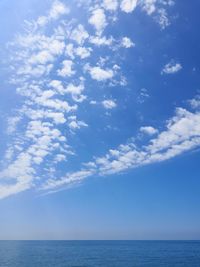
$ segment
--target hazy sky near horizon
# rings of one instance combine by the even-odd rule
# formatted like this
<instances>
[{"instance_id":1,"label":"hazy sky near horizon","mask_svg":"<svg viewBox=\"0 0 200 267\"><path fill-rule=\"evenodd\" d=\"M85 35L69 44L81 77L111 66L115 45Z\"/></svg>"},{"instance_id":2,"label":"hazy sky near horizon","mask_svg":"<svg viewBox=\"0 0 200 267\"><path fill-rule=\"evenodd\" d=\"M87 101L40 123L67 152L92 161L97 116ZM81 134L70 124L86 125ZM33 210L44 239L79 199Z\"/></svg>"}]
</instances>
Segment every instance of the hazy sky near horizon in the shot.
<instances>
[{"instance_id":1,"label":"hazy sky near horizon","mask_svg":"<svg viewBox=\"0 0 200 267\"><path fill-rule=\"evenodd\" d=\"M23 0L19 1L1 0L0 5L1 88L0 93L0 210L1 214L0 227L0 239L200 239L200 233L200 176L199 162L200 158L200 63L198 26L200 22L198 14L200 3L196 0L192 2L173 0L75 0L71 1L63 0Z\"/></svg>"}]
</instances>

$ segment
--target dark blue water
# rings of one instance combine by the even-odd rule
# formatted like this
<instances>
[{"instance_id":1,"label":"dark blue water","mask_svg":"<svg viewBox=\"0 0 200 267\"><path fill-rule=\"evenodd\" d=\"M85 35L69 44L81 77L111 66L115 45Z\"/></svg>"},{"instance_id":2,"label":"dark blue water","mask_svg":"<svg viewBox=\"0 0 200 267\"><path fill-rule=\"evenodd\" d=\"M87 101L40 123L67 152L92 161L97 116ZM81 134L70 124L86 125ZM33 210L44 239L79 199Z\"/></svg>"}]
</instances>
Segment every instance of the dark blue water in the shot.
<instances>
[{"instance_id":1,"label":"dark blue water","mask_svg":"<svg viewBox=\"0 0 200 267\"><path fill-rule=\"evenodd\" d=\"M200 241L0 241L0 267L82 267L161 267L200 267Z\"/></svg>"}]
</instances>

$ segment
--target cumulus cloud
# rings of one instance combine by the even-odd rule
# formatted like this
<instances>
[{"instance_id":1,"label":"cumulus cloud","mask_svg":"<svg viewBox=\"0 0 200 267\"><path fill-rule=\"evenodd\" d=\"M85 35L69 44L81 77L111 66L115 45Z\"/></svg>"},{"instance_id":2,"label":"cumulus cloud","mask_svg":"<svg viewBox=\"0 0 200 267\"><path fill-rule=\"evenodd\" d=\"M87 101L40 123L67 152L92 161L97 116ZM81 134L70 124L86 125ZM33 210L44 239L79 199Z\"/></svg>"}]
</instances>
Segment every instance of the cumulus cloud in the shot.
<instances>
[{"instance_id":1,"label":"cumulus cloud","mask_svg":"<svg viewBox=\"0 0 200 267\"><path fill-rule=\"evenodd\" d=\"M167 14L166 10L164 8L160 8L158 11L158 17L157 15L156 19L158 22L161 28L161 29L165 29L166 27L170 25L170 21Z\"/></svg>"},{"instance_id":2,"label":"cumulus cloud","mask_svg":"<svg viewBox=\"0 0 200 267\"><path fill-rule=\"evenodd\" d=\"M47 90L43 92L41 96L35 98L35 103L44 107L47 107L52 108L59 111L63 111L70 112L72 110L76 109L76 106L70 106L67 101L60 100L58 99L53 99L52 96L54 96L55 93L51 90Z\"/></svg>"},{"instance_id":3,"label":"cumulus cloud","mask_svg":"<svg viewBox=\"0 0 200 267\"><path fill-rule=\"evenodd\" d=\"M189 101L190 104L192 108L196 110L197 108L197 111L200 107L200 95L197 95L196 97L190 100Z\"/></svg>"},{"instance_id":4,"label":"cumulus cloud","mask_svg":"<svg viewBox=\"0 0 200 267\"><path fill-rule=\"evenodd\" d=\"M74 74L75 74L75 70L72 69L73 63L71 60L64 60L62 63L63 67L62 65L62 68L57 71L58 75L63 77L68 76L70 77L71 76Z\"/></svg>"},{"instance_id":5,"label":"cumulus cloud","mask_svg":"<svg viewBox=\"0 0 200 267\"><path fill-rule=\"evenodd\" d=\"M126 48L129 48L135 46L135 45L131 40L131 39L127 37L123 37L121 43L122 46Z\"/></svg>"},{"instance_id":6,"label":"cumulus cloud","mask_svg":"<svg viewBox=\"0 0 200 267\"><path fill-rule=\"evenodd\" d=\"M114 41L112 37L106 38L105 36L101 37L103 36L99 37L101 36L91 36L89 41L91 42L89 43L96 45L96 46L100 46L105 45L103 46L108 46L112 45L113 41Z\"/></svg>"},{"instance_id":7,"label":"cumulus cloud","mask_svg":"<svg viewBox=\"0 0 200 267\"><path fill-rule=\"evenodd\" d=\"M41 16L37 19L36 24L37 22L38 26L44 26L49 22L52 20L56 20L61 16L69 13L70 11L70 9L63 3L58 0L57 0L55 1L54 1L51 8L46 16Z\"/></svg>"},{"instance_id":8,"label":"cumulus cloud","mask_svg":"<svg viewBox=\"0 0 200 267\"><path fill-rule=\"evenodd\" d=\"M172 0L167 1L163 0L141 0L139 3L143 11L147 13L147 15L152 16L156 22L160 25L161 29L165 29L166 27L170 25L170 20L168 16L166 8L172 6L174 3L174 1Z\"/></svg>"},{"instance_id":9,"label":"cumulus cloud","mask_svg":"<svg viewBox=\"0 0 200 267\"><path fill-rule=\"evenodd\" d=\"M75 85L71 83L67 86L67 87L65 91L66 93L70 93L72 96L73 100L77 102L81 102L86 99L86 95L85 97L82 93L83 92L85 88L83 83L79 84L80 85Z\"/></svg>"},{"instance_id":10,"label":"cumulus cloud","mask_svg":"<svg viewBox=\"0 0 200 267\"><path fill-rule=\"evenodd\" d=\"M108 99L103 101L102 100L102 105L103 105L105 109L112 109L116 107L117 105L115 102L115 101Z\"/></svg>"},{"instance_id":11,"label":"cumulus cloud","mask_svg":"<svg viewBox=\"0 0 200 267\"><path fill-rule=\"evenodd\" d=\"M45 64L49 62L51 62L55 59L54 58L51 53L48 52L50 51L44 51L46 50L42 51L37 54L32 56L29 61L32 64Z\"/></svg>"},{"instance_id":12,"label":"cumulus cloud","mask_svg":"<svg viewBox=\"0 0 200 267\"><path fill-rule=\"evenodd\" d=\"M92 10L92 14L91 17L90 17L88 22L92 25L94 26L98 33L102 33L102 32L106 26L107 25L106 18L105 14L103 9L99 8Z\"/></svg>"},{"instance_id":13,"label":"cumulus cloud","mask_svg":"<svg viewBox=\"0 0 200 267\"><path fill-rule=\"evenodd\" d=\"M80 57L82 59L89 57L91 54L92 49L90 48L82 47L78 47L75 51L76 55Z\"/></svg>"},{"instance_id":14,"label":"cumulus cloud","mask_svg":"<svg viewBox=\"0 0 200 267\"><path fill-rule=\"evenodd\" d=\"M90 57L92 50L92 48L90 47L80 46L76 47L75 48L73 44L68 44L66 47L66 52L65 50L66 55L70 57L72 59L73 59L77 56L81 58L82 59L84 59Z\"/></svg>"},{"instance_id":15,"label":"cumulus cloud","mask_svg":"<svg viewBox=\"0 0 200 267\"><path fill-rule=\"evenodd\" d=\"M150 15L156 11L156 4L157 0L143 0L142 2L141 0L143 10L147 12L148 15Z\"/></svg>"},{"instance_id":16,"label":"cumulus cloud","mask_svg":"<svg viewBox=\"0 0 200 267\"><path fill-rule=\"evenodd\" d=\"M10 117L8 120L8 125L7 130L8 134L11 134L15 132L18 124L20 122L21 118L20 116L13 116L15 117Z\"/></svg>"},{"instance_id":17,"label":"cumulus cloud","mask_svg":"<svg viewBox=\"0 0 200 267\"><path fill-rule=\"evenodd\" d=\"M173 74L179 72L182 68L181 64L177 62L173 61L170 62L163 67L165 68L163 68L161 73L164 74Z\"/></svg>"},{"instance_id":18,"label":"cumulus cloud","mask_svg":"<svg viewBox=\"0 0 200 267\"><path fill-rule=\"evenodd\" d=\"M154 134L158 133L158 130L151 126L142 126L144 127L140 127L140 131L143 133L150 135L154 135Z\"/></svg>"},{"instance_id":19,"label":"cumulus cloud","mask_svg":"<svg viewBox=\"0 0 200 267\"><path fill-rule=\"evenodd\" d=\"M88 32L87 32L82 24L79 24L76 28L72 30L70 37L70 39L74 40L75 41L80 45L84 45L83 44L85 41L89 36Z\"/></svg>"},{"instance_id":20,"label":"cumulus cloud","mask_svg":"<svg viewBox=\"0 0 200 267\"><path fill-rule=\"evenodd\" d=\"M116 11L118 7L118 1L116 0L104 0L103 3L103 7L107 10L112 11Z\"/></svg>"},{"instance_id":21,"label":"cumulus cloud","mask_svg":"<svg viewBox=\"0 0 200 267\"><path fill-rule=\"evenodd\" d=\"M48 49L50 53L56 56L59 55L61 55L65 47L65 43L61 40L54 39L50 40L49 40L48 44L46 43L44 44L44 48Z\"/></svg>"},{"instance_id":22,"label":"cumulus cloud","mask_svg":"<svg viewBox=\"0 0 200 267\"><path fill-rule=\"evenodd\" d=\"M137 4L138 1L136 0L122 0L120 7L122 11L127 12L125 13L129 13L131 12L136 8Z\"/></svg>"},{"instance_id":23,"label":"cumulus cloud","mask_svg":"<svg viewBox=\"0 0 200 267\"><path fill-rule=\"evenodd\" d=\"M55 162L58 163L59 162L66 161L67 157L66 159L66 155L62 154L57 154L55 158Z\"/></svg>"},{"instance_id":24,"label":"cumulus cloud","mask_svg":"<svg viewBox=\"0 0 200 267\"><path fill-rule=\"evenodd\" d=\"M57 19L59 16L69 13L69 8L68 8L61 2L57 0L55 1L54 1L51 9L49 13L49 17L55 19Z\"/></svg>"},{"instance_id":25,"label":"cumulus cloud","mask_svg":"<svg viewBox=\"0 0 200 267\"><path fill-rule=\"evenodd\" d=\"M112 69L102 69L101 67L97 66L95 67L89 67L89 69L88 70L92 78L93 79L99 81L104 81L110 79L114 76L114 73Z\"/></svg>"},{"instance_id":26,"label":"cumulus cloud","mask_svg":"<svg viewBox=\"0 0 200 267\"><path fill-rule=\"evenodd\" d=\"M76 116L75 118L73 118L71 122L69 124L69 128L73 130L80 129L82 127L88 127L88 123L87 125L84 121L80 121L76 120Z\"/></svg>"}]
</instances>

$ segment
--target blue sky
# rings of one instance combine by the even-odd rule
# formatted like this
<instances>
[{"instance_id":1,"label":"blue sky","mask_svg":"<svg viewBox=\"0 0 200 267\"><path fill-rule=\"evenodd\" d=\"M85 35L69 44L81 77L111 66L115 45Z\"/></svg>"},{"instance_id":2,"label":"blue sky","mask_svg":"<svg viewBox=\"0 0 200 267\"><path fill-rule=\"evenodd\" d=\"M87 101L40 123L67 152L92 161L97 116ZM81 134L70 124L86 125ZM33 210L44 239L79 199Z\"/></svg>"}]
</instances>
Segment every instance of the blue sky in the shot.
<instances>
[{"instance_id":1,"label":"blue sky","mask_svg":"<svg viewBox=\"0 0 200 267\"><path fill-rule=\"evenodd\" d=\"M160 0L152 0L54 1L47 0L42 2L37 0L15 2L2 0L0 3L1 51L0 135L0 209L3 218L0 223L0 239L11 239L200 239L199 187L200 108L199 73L199 36L196 28L199 23L198 12L200 5L197 0L190 4L186 1Z\"/></svg>"}]
</instances>

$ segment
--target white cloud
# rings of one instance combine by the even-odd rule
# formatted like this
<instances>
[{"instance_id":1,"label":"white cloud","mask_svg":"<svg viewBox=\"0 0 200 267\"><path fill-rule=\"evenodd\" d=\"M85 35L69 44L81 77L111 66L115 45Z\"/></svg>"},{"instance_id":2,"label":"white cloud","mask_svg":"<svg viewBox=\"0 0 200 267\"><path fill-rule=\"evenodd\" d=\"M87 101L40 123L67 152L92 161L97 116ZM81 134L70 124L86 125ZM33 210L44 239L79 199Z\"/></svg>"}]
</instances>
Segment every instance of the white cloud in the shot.
<instances>
[{"instance_id":1,"label":"white cloud","mask_svg":"<svg viewBox=\"0 0 200 267\"><path fill-rule=\"evenodd\" d=\"M105 109L112 109L116 107L118 105L112 100L108 99L103 101L102 100L102 105L103 105Z\"/></svg>"},{"instance_id":2,"label":"white cloud","mask_svg":"<svg viewBox=\"0 0 200 267\"><path fill-rule=\"evenodd\" d=\"M122 11L127 12L125 13L129 13L131 12L136 8L137 4L138 1L136 0L122 0L120 7Z\"/></svg>"},{"instance_id":3,"label":"white cloud","mask_svg":"<svg viewBox=\"0 0 200 267\"><path fill-rule=\"evenodd\" d=\"M165 65L161 73L164 74L173 74L179 72L182 68L181 64L179 63L177 63L173 61L169 62L169 63Z\"/></svg>"},{"instance_id":4,"label":"white cloud","mask_svg":"<svg viewBox=\"0 0 200 267\"><path fill-rule=\"evenodd\" d=\"M69 123L69 128L73 130L80 129L82 127L88 127L88 126L85 122L81 121L74 120Z\"/></svg>"},{"instance_id":5,"label":"white cloud","mask_svg":"<svg viewBox=\"0 0 200 267\"><path fill-rule=\"evenodd\" d=\"M60 95L64 94L65 90L63 86L61 81L59 80L52 80L51 82L50 80L49 86L54 89L60 94L62 94Z\"/></svg>"},{"instance_id":6,"label":"white cloud","mask_svg":"<svg viewBox=\"0 0 200 267\"><path fill-rule=\"evenodd\" d=\"M70 11L68 7L58 0L57 0L53 2L52 6L47 15L48 16L41 16L37 19L36 23L41 27L46 25L49 21L54 20L56 20L61 16L69 13Z\"/></svg>"},{"instance_id":7,"label":"white cloud","mask_svg":"<svg viewBox=\"0 0 200 267\"><path fill-rule=\"evenodd\" d=\"M109 46L112 45L114 39L113 38L113 37L106 38L104 35L103 37L97 36L91 36L89 40L90 42L91 43L98 46L105 45Z\"/></svg>"},{"instance_id":8,"label":"white cloud","mask_svg":"<svg viewBox=\"0 0 200 267\"><path fill-rule=\"evenodd\" d=\"M55 91L51 90L44 90L39 96L35 97L34 98L34 104L40 105L44 107L46 107L57 110L65 112L69 112L75 110L76 108L76 106L70 106L67 101L65 101L58 99L54 97L56 93Z\"/></svg>"},{"instance_id":9,"label":"white cloud","mask_svg":"<svg viewBox=\"0 0 200 267\"><path fill-rule=\"evenodd\" d=\"M46 63L54 61L54 58L50 52L46 50L47 51L43 50L45 51L42 51L37 54L32 56L29 61L32 64L46 64Z\"/></svg>"},{"instance_id":10,"label":"white cloud","mask_svg":"<svg viewBox=\"0 0 200 267\"><path fill-rule=\"evenodd\" d=\"M49 13L49 17L52 19L57 19L62 15L69 13L69 8L68 8L61 2L57 0L55 1L54 1L51 9Z\"/></svg>"},{"instance_id":11,"label":"white cloud","mask_svg":"<svg viewBox=\"0 0 200 267\"><path fill-rule=\"evenodd\" d=\"M3 198L7 197L14 194L21 192L28 189L32 187L33 176L35 172L32 166L31 161L31 157L29 154L25 153L22 152L17 158L14 162L9 165L8 168L0 172L0 176L1 182L7 180L7 183L4 183L4 182L0 184L0 199Z\"/></svg>"},{"instance_id":12,"label":"white cloud","mask_svg":"<svg viewBox=\"0 0 200 267\"><path fill-rule=\"evenodd\" d=\"M20 116L16 116L14 117L10 117L8 120L8 125L7 130L8 134L11 134L15 132L18 124L20 122L21 118Z\"/></svg>"},{"instance_id":13,"label":"white cloud","mask_svg":"<svg viewBox=\"0 0 200 267\"><path fill-rule=\"evenodd\" d=\"M89 68L89 72L92 78L93 79L99 81L104 81L108 79L111 79L114 75L114 73L112 69L103 69L97 66L98 67L91 67Z\"/></svg>"},{"instance_id":14,"label":"white cloud","mask_svg":"<svg viewBox=\"0 0 200 267\"><path fill-rule=\"evenodd\" d=\"M116 11L118 7L118 0L104 0L103 3L103 7L107 10L112 11Z\"/></svg>"},{"instance_id":15,"label":"white cloud","mask_svg":"<svg viewBox=\"0 0 200 267\"><path fill-rule=\"evenodd\" d=\"M142 0L141 2L143 10L149 15L153 14L156 10L156 5L155 5L157 1L158 0Z\"/></svg>"},{"instance_id":16,"label":"white cloud","mask_svg":"<svg viewBox=\"0 0 200 267\"><path fill-rule=\"evenodd\" d=\"M82 24L80 24L71 32L70 39L71 39L75 41L80 45L84 45L83 44L85 41L89 36L88 32L87 32Z\"/></svg>"},{"instance_id":17,"label":"white cloud","mask_svg":"<svg viewBox=\"0 0 200 267\"><path fill-rule=\"evenodd\" d=\"M167 130L159 134L158 138L151 140L151 146L150 144L148 149L151 149L154 153L161 150L166 149L173 147L173 145L179 145L181 149L181 144L182 142L191 140L196 137L200 136L200 114L198 113L193 113L186 110L182 108L177 108L176 113L176 115L168 121L167 126Z\"/></svg>"},{"instance_id":18,"label":"white cloud","mask_svg":"<svg viewBox=\"0 0 200 267\"><path fill-rule=\"evenodd\" d=\"M58 180L52 179L48 180L46 184L43 185L42 189L45 190L53 190L61 188L64 186L73 184L74 183L78 183L95 173L95 171L93 170L83 170L79 171L66 174L65 176Z\"/></svg>"},{"instance_id":19,"label":"white cloud","mask_svg":"<svg viewBox=\"0 0 200 267\"><path fill-rule=\"evenodd\" d=\"M86 174L82 176L81 180L93 175L94 173L99 176L119 173L128 169L164 161L175 157L185 152L196 148L200 146L200 114L198 111L193 113L182 108L177 108L175 115L171 119L167 121L166 129L159 133L153 127L144 127L141 131L145 130L149 134L158 133L156 137L151 139L146 146L144 145L139 147L133 142L129 142L126 144L122 144L115 149L110 149L105 156L96 158L92 161L82 164L86 167L79 172ZM77 172L68 174L63 178L54 182L50 181L45 184L46 189L51 189L59 187L65 184L75 183L76 179L70 180L69 177L74 175L76 178ZM80 178L76 181L80 182Z\"/></svg>"},{"instance_id":20,"label":"white cloud","mask_svg":"<svg viewBox=\"0 0 200 267\"><path fill-rule=\"evenodd\" d=\"M0 178L1 182L0 187L0 198L6 197L12 194L15 194L33 187L34 181L37 177L35 165L40 165L44 160L46 156L51 155L52 151L59 150L61 142L66 142L66 139L61 133L58 129L53 128L54 124L47 122L43 122L40 120L35 120L28 123L26 132L25 133L25 138L29 140L29 146L23 148L23 151L20 151L16 158L7 166L7 168L0 172ZM3 184L5 180L7 183Z\"/></svg>"},{"instance_id":21,"label":"white cloud","mask_svg":"<svg viewBox=\"0 0 200 267\"><path fill-rule=\"evenodd\" d=\"M151 126L142 126L144 127L140 127L140 131L143 133L150 135L154 135L154 134L158 133L158 130Z\"/></svg>"},{"instance_id":22,"label":"white cloud","mask_svg":"<svg viewBox=\"0 0 200 267\"><path fill-rule=\"evenodd\" d=\"M172 118L167 125L167 130L162 132L154 139L150 140L150 142L146 147L137 148L134 143L129 143L125 151L119 146L117 150L111 151L105 156L96 160L96 164L99 164L100 168L99 171L102 175L116 173L123 171L127 169L162 161L172 158L197 147L200 146L200 113L192 113L187 111L183 109L177 109L176 115Z\"/></svg>"},{"instance_id":23,"label":"white cloud","mask_svg":"<svg viewBox=\"0 0 200 267\"><path fill-rule=\"evenodd\" d=\"M59 162L66 161L66 156L62 154L57 154L55 158L55 162L58 163Z\"/></svg>"},{"instance_id":24,"label":"white cloud","mask_svg":"<svg viewBox=\"0 0 200 267\"><path fill-rule=\"evenodd\" d=\"M49 118L53 120L55 124L62 124L66 122L66 120L64 114L60 112L55 112L49 111L51 112L45 112L44 115L46 118Z\"/></svg>"},{"instance_id":25,"label":"white cloud","mask_svg":"<svg viewBox=\"0 0 200 267\"><path fill-rule=\"evenodd\" d=\"M99 8L98 8L94 10L93 9L92 13L91 17L90 17L88 22L92 25L94 26L98 33L101 33L103 31L107 24L106 19L106 17L103 9Z\"/></svg>"},{"instance_id":26,"label":"white cloud","mask_svg":"<svg viewBox=\"0 0 200 267\"><path fill-rule=\"evenodd\" d=\"M49 20L47 16L40 16L37 20L37 21L38 26L42 27L40 26L45 26L48 22Z\"/></svg>"},{"instance_id":27,"label":"white cloud","mask_svg":"<svg viewBox=\"0 0 200 267\"><path fill-rule=\"evenodd\" d=\"M67 86L67 87L65 91L66 93L70 93L72 96L73 100L77 102L81 102L86 99L86 95L85 97L82 93L83 92L85 88L83 83L82 83L78 85L77 86L71 83Z\"/></svg>"},{"instance_id":28,"label":"white cloud","mask_svg":"<svg viewBox=\"0 0 200 267\"><path fill-rule=\"evenodd\" d=\"M193 99L189 100L189 102L192 108L196 110L200 108L200 96L198 95Z\"/></svg>"},{"instance_id":29,"label":"white cloud","mask_svg":"<svg viewBox=\"0 0 200 267\"><path fill-rule=\"evenodd\" d=\"M70 43L71 44L66 45L66 52L65 52L67 56L68 56L72 59L74 59L75 55L74 54L74 45Z\"/></svg>"},{"instance_id":30,"label":"white cloud","mask_svg":"<svg viewBox=\"0 0 200 267\"><path fill-rule=\"evenodd\" d=\"M75 48L73 44L68 44L66 47L66 55L67 55L72 59L76 58L75 57L75 56L79 56L82 59L84 59L90 56L92 51L92 48L90 47L78 46L80 47Z\"/></svg>"},{"instance_id":31,"label":"white cloud","mask_svg":"<svg viewBox=\"0 0 200 267\"><path fill-rule=\"evenodd\" d=\"M79 47L75 50L76 54L77 55L82 59L89 57L91 54L92 49L90 48L83 47Z\"/></svg>"},{"instance_id":32,"label":"white cloud","mask_svg":"<svg viewBox=\"0 0 200 267\"><path fill-rule=\"evenodd\" d=\"M113 67L114 70L116 71L121 69L119 65L115 64Z\"/></svg>"},{"instance_id":33,"label":"white cloud","mask_svg":"<svg viewBox=\"0 0 200 267\"><path fill-rule=\"evenodd\" d=\"M47 64L49 65L38 65L33 67L29 65L25 65L19 68L19 70L17 72L18 75L26 75L34 77L39 77L43 75L48 75L50 72L53 66L52 64ZM18 90L19 93L20 91L20 89L16 89Z\"/></svg>"},{"instance_id":34,"label":"white cloud","mask_svg":"<svg viewBox=\"0 0 200 267\"><path fill-rule=\"evenodd\" d=\"M45 44L49 47L47 47L50 52L54 55L59 55L63 53L65 47L65 43L64 42L59 40L54 39L50 42L47 43L49 44Z\"/></svg>"},{"instance_id":35,"label":"white cloud","mask_svg":"<svg viewBox=\"0 0 200 267\"><path fill-rule=\"evenodd\" d=\"M142 88L140 91L140 93L137 99L138 103L142 103L141 104L145 102L150 96L147 89L146 88Z\"/></svg>"},{"instance_id":36,"label":"white cloud","mask_svg":"<svg viewBox=\"0 0 200 267\"><path fill-rule=\"evenodd\" d=\"M32 185L30 185L32 184L28 181L24 182L17 182L13 184L9 185L9 184L0 185L0 199L2 199L16 194L24 191L30 189Z\"/></svg>"},{"instance_id":37,"label":"white cloud","mask_svg":"<svg viewBox=\"0 0 200 267\"><path fill-rule=\"evenodd\" d=\"M71 60L64 60L62 63L63 66L62 69L61 69L57 71L58 75L64 77L69 76L69 77L73 75L74 73L75 75L75 70L72 69L73 63Z\"/></svg>"},{"instance_id":38,"label":"white cloud","mask_svg":"<svg viewBox=\"0 0 200 267\"><path fill-rule=\"evenodd\" d=\"M165 29L166 27L170 25L170 23L166 10L164 8L160 8L158 11L158 17L157 15L156 19L158 22L161 28L161 29Z\"/></svg>"},{"instance_id":39,"label":"white cloud","mask_svg":"<svg viewBox=\"0 0 200 267\"><path fill-rule=\"evenodd\" d=\"M135 46L135 45L131 40L131 39L127 37L123 37L121 43L122 46L126 48L129 48Z\"/></svg>"},{"instance_id":40,"label":"white cloud","mask_svg":"<svg viewBox=\"0 0 200 267\"><path fill-rule=\"evenodd\" d=\"M28 108L30 109L25 109L24 111L26 115L29 119L36 120L44 118L50 119L56 124L62 124L66 122L66 120L63 112L57 112L49 110L41 110L43 109L37 110L32 109ZM76 108L75 106L74 109Z\"/></svg>"},{"instance_id":41,"label":"white cloud","mask_svg":"<svg viewBox=\"0 0 200 267\"><path fill-rule=\"evenodd\" d=\"M117 15L117 9L120 4L122 12L131 13L137 5L137 1L123 0L104 0L93 3L88 1L81 1L89 13L88 21L96 31L90 36L87 30L76 18L67 18L63 16L69 13L69 9L64 3L54 0L51 8L46 14L31 22L26 22L26 28L23 34L18 34L10 49L12 61L12 81L16 86L16 91L24 101L23 105L16 113L15 117L9 121L8 131L16 135L10 136L13 140L6 150L5 157L5 169L0 172L0 198L4 197L35 187L44 182L48 188L57 188L76 182L80 182L95 173L99 175L111 173L169 158L198 145L198 135L188 137L187 129L183 127L185 132L181 140L181 146L170 131L173 127L169 126L164 135L158 134L157 138L151 139L150 143L142 147L137 147L132 142L111 150L103 157L98 158L84 165L86 169L69 173L60 178L58 177L52 180L48 180L49 177L56 177L56 172L55 164L66 160L66 155L74 155L74 151L70 146L67 134L73 137L78 129L88 126L83 117L77 118L77 111L83 100L88 97L82 93L89 92L84 88L89 84L85 80L88 76L83 72L87 70L92 79L99 81L111 80L108 85L126 84L126 80L122 75L118 77L118 81L112 79L120 68L118 49L122 46L128 48L135 44L127 37L117 41L113 36L101 36L108 22L114 23ZM150 15L163 27L169 23L165 8L169 5L169 1L160 0L155 2L155 8L153 12L153 0L139 0L138 5L142 8L142 1L151 4L147 10L143 4L143 10ZM110 110L118 105L104 94L104 100L91 100L90 104L99 104ZM93 53L99 57L91 62L96 67L90 67L89 63L85 63L85 59ZM166 136L174 141L169 146L163 149ZM195 109L198 105L197 100L190 103ZM40 166L42 170L39 178L37 171ZM16 128L19 117L21 121L20 127ZM95 98L95 94L87 98L91 99ZM79 116L85 116L79 110ZM146 132L152 132L152 130L146 128ZM105 53L110 48L109 56ZM186 120L186 113L181 120ZM189 127L194 132L193 125ZM195 119L192 115L190 120ZM108 46L103 48L99 46ZM75 77L69 79L73 75ZM71 104L74 100L75 104Z\"/></svg>"},{"instance_id":42,"label":"white cloud","mask_svg":"<svg viewBox=\"0 0 200 267\"><path fill-rule=\"evenodd\" d=\"M92 105L96 105L97 103L97 101L95 100L91 100L90 103Z\"/></svg>"},{"instance_id":43,"label":"white cloud","mask_svg":"<svg viewBox=\"0 0 200 267\"><path fill-rule=\"evenodd\" d=\"M168 5L169 7L171 6L175 3L174 2L173 0L164 1L166 0L141 0L139 3L139 4L144 11L150 16L153 16L154 20L160 25L161 29L165 29L166 27L170 25L170 20L169 20L166 8Z\"/></svg>"},{"instance_id":44,"label":"white cloud","mask_svg":"<svg viewBox=\"0 0 200 267\"><path fill-rule=\"evenodd\" d=\"M79 95L83 92L84 88L84 86L85 85L81 84L77 86L76 86L71 83L71 84L68 85L66 91L66 92L70 93L74 95Z\"/></svg>"}]
</instances>

